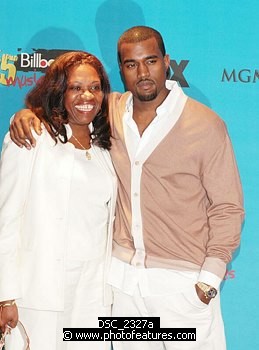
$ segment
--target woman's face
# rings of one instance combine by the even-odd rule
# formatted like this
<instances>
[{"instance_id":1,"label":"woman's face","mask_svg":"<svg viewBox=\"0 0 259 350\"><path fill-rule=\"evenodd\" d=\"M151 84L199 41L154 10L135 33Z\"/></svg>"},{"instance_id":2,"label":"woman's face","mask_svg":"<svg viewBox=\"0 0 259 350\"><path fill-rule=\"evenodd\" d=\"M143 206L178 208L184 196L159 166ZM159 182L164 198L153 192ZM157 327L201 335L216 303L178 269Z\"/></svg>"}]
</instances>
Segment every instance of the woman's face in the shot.
<instances>
[{"instance_id":1,"label":"woman's face","mask_svg":"<svg viewBox=\"0 0 259 350\"><path fill-rule=\"evenodd\" d=\"M101 106L103 99L103 93L101 89L101 82L99 77L95 69L91 65L87 64L84 64L71 68L68 75L67 88L65 93L64 104L67 111L68 112L69 124L76 125L87 125L91 123L101 108Z\"/></svg>"}]
</instances>

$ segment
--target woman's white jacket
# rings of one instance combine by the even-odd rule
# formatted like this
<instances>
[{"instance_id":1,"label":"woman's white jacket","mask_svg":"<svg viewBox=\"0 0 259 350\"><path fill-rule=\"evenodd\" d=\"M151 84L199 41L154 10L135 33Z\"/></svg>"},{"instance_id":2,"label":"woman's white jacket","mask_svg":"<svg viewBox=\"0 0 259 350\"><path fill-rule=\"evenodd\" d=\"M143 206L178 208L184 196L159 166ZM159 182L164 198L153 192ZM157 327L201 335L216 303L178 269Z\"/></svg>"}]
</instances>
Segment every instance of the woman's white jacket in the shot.
<instances>
[{"instance_id":1,"label":"woman's white jacket","mask_svg":"<svg viewBox=\"0 0 259 350\"><path fill-rule=\"evenodd\" d=\"M0 301L16 299L19 306L42 310L51 310L62 311L64 302L64 269L65 249L67 236L67 213L69 204L71 179L74 160L74 147L68 147L69 151L65 151L61 143L55 143L44 128L42 136L38 137L36 147L29 151L24 148L17 147L10 139L9 132L5 137L1 156L0 175ZM116 197L116 176L111 163L110 156L107 151L103 151L99 157L100 164L112 182L113 192L109 206L108 239L106 257L106 269L108 269L111 255L112 235ZM111 292L107 285L103 303L109 304L111 300ZM71 132L68 127L68 137Z\"/></svg>"}]
</instances>

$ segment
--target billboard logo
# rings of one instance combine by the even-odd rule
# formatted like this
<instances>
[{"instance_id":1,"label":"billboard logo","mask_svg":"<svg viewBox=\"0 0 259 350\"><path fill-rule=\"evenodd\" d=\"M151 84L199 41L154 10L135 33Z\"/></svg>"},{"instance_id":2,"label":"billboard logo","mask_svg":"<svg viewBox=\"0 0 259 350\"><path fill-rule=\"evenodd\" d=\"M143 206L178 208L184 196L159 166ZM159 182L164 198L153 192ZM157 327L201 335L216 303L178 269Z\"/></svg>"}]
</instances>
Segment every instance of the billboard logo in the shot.
<instances>
[{"instance_id":1,"label":"billboard logo","mask_svg":"<svg viewBox=\"0 0 259 350\"><path fill-rule=\"evenodd\" d=\"M53 49L55 50L37 49L38 50L33 49L33 53L22 52L22 50L18 48L18 53L15 55L4 53L0 57L0 84L10 87L10 86L17 87L21 88L34 85L43 73L45 73L46 68L51 65L55 58L61 54L71 50L63 50Z\"/></svg>"},{"instance_id":2,"label":"billboard logo","mask_svg":"<svg viewBox=\"0 0 259 350\"><path fill-rule=\"evenodd\" d=\"M30 55L27 53L21 53L20 56L20 67L23 68L29 68L27 67L34 68L46 68L55 60L53 59L49 59L49 60L42 58L42 54L40 53L34 53L31 55Z\"/></svg>"}]
</instances>

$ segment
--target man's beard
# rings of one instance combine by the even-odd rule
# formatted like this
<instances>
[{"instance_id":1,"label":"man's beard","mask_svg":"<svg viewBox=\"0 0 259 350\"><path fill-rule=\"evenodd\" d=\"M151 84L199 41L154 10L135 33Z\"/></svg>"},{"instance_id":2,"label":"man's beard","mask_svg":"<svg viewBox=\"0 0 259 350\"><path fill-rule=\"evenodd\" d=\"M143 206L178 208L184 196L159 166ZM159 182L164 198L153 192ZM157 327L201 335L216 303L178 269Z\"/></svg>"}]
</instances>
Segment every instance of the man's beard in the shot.
<instances>
[{"instance_id":1,"label":"man's beard","mask_svg":"<svg viewBox=\"0 0 259 350\"><path fill-rule=\"evenodd\" d=\"M137 96L140 101L150 101L154 100L157 96L157 90L155 90L155 91L149 94L146 94L144 95L137 92Z\"/></svg>"}]
</instances>

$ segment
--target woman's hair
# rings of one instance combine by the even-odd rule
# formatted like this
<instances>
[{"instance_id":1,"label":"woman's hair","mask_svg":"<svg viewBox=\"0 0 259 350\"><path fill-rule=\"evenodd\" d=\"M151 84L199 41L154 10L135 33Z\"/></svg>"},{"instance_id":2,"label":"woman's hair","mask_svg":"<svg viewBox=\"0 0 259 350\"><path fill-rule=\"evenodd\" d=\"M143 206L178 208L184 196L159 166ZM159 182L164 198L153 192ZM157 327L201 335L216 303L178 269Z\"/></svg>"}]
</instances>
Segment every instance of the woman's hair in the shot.
<instances>
[{"instance_id":1,"label":"woman's hair","mask_svg":"<svg viewBox=\"0 0 259 350\"><path fill-rule=\"evenodd\" d=\"M100 79L102 92L104 96L100 110L93 121L93 130L91 134L93 143L104 149L110 149L111 145L110 136L110 125L108 119L108 95L110 92L110 85L107 75L101 62L92 54L82 51L74 51L63 54L56 58L54 62L47 68L45 75L40 78L34 88L27 94L25 102L27 107L31 109L40 119L44 123L52 137L57 143L57 139L64 143L68 140L65 126L68 122L68 114L64 105L64 98L67 87L67 82L70 69L83 64L87 64L93 67L96 71Z\"/></svg>"}]
</instances>

